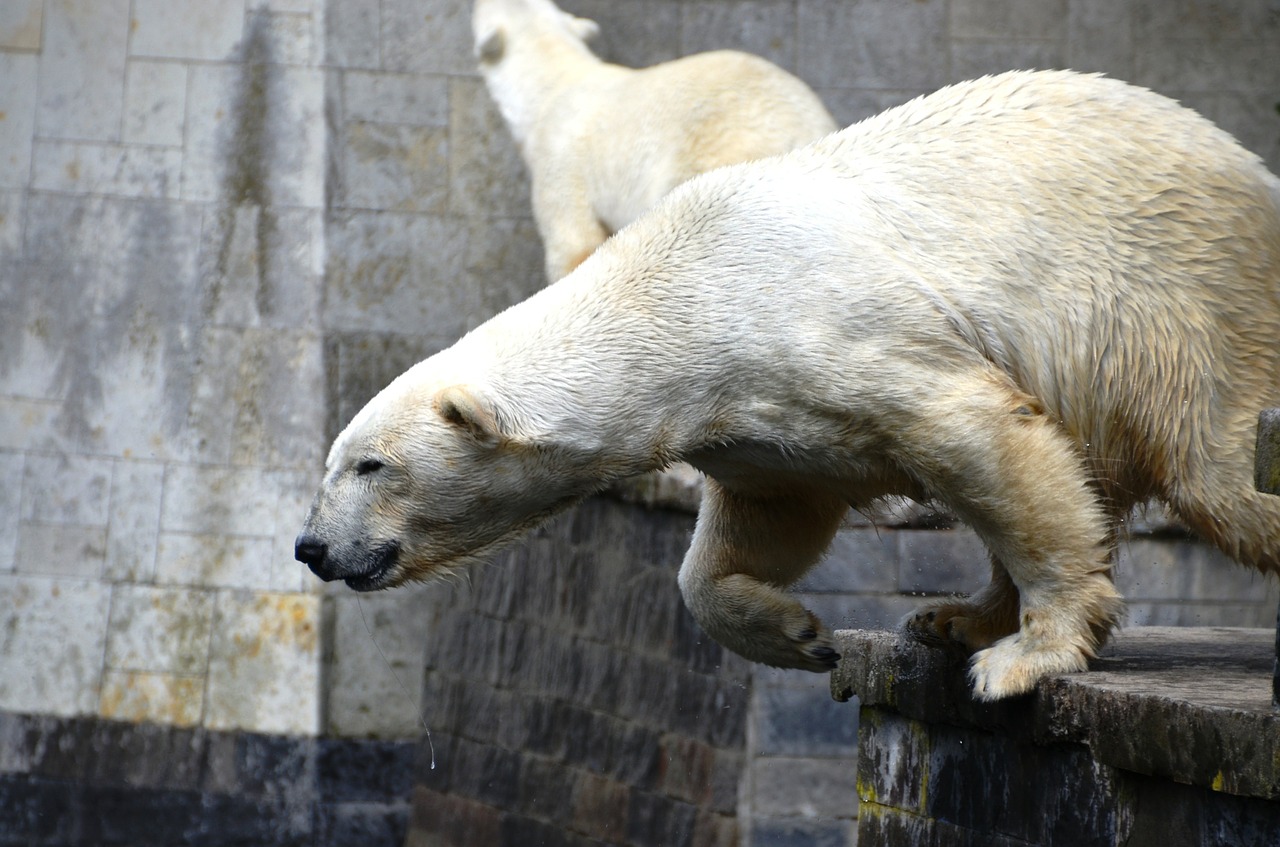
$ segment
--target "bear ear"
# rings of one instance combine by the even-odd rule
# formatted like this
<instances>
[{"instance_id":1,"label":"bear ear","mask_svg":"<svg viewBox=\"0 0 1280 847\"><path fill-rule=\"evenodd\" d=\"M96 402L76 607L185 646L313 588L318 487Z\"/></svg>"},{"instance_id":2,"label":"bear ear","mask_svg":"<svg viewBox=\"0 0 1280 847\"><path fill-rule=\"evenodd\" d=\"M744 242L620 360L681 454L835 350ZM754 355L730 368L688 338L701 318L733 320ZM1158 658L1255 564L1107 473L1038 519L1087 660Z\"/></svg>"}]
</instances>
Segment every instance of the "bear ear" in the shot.
<instances>
[{"instance_id":1,"label":"bear ear","mask_svg":"<svg viewBox=\"0 0 1280 847\"><path fill-rule=\"evenodd\" d=\"M505 36L503 31L500 27L496 27L476 39L475 50L475 58L483 64L494 64L502 58L505 52Z\"/></svg>"},{"instance_id":2,"label":"bear ear","mask_svg":"<svg viewBox=\"0 0 1280 847\"><path fill-rule=\"evenodd\" d=\"M465 386L455 385L440 390L435 399L435 407L440 416L449 424L464 430L479 443L488 446L494 446L504 440L496 415L492 406Z\"/></svg>"},{"instance_id":3,"label":"bear ear","mask_svg":"<svg viewBox=\"0 0 1280 847\"><path fill-rule=\"evenodd\" d=\"M599 36L600 32L599 26L594 20L570 15L568 19L570 31L580 40L585 43L589 43Z\"/></svg>"}]
</instances>

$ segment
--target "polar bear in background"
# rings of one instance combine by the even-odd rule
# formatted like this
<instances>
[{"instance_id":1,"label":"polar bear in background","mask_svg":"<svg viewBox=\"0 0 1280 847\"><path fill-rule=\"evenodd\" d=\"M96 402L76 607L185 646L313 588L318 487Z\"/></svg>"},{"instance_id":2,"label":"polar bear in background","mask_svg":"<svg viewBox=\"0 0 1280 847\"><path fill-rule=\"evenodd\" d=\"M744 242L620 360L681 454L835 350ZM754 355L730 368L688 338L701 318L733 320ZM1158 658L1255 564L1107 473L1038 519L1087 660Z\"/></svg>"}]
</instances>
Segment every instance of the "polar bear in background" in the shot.
<instances>
[{"instance_id":1,"label":"polar bear in background","mask_svg":"<svg viewBox=\"0 0 1280 847\"><path fill-rule=\"evenodd\" d=\"M549 0L476 0L472 17L476 55L487 86L519 146L531 174L533 211L545 247L547 277L553 282L571 271L608 237L636 218L675 186L700 173L722 166L778 154L835 131L835 123L816 95L799 79L759 57L729 50L704 53L637 70L601 61L585 44L599 31L595 22L567 14Z\"/></svg>"},{"instance_id":2,"label":"polar bear in background","mask_svg":"<svg viewBox=\"0 0 1280 847\"><path fill-rule=\"evenodd\" d=\"M1026 692L1045 674L1081 670L1119 620L1123 606L1110 577L1117 524L1134 504L1154 497L1235 559L1268 572L1280 571L1280 498L1255 492L1252 478L1257 412L1280 401L1280 181L1228 135L1173 101L1118 81L1066 72L1016 72L946 87L784 156L712 171L678 188L567 276L406 372L369 403L337 438L295 551L319 576L365 591L435 576L476 561L549 516L621 477L685 459L709 475L695 534L678 579L688 607L708 633L749 660L825 672L837 661L826 627L784 590L820 558L847 510L895 493L943 503L977 532L991 552L993 579L974 596L928 603L911 622L912 629L975 650L969 672L978 698L994 699Z\"/></svg>"}]
</instances>

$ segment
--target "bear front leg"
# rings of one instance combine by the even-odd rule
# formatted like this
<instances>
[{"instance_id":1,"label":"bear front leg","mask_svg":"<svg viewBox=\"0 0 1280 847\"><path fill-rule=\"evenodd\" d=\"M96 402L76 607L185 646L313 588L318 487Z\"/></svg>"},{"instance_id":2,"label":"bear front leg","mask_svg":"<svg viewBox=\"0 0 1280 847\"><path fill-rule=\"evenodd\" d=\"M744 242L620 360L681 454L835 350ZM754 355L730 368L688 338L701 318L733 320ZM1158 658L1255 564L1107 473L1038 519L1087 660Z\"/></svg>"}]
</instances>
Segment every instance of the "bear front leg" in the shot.
<instances>
[{"instance_id":1,"label":"bear front leg","mask_svg":"<svg viewBox=\"0 0 1280 847\"><path fill-rule=\"evenodd\" d=\"M937 386L929 408L902 431L901 448L911 472L933 494L948 504L977 532L991 552L995 571L992 584L967 600L945 600L928 606L908 622L908 630L944 636L974 650L970 675L976 697L990 701L1027 692L1044 675L1083 670L1118 619L1123 606L1110 577L1107 519L1070 439L1034 400L996 377L981 375Z\"/></svg>"},{"instance_id":2,"label":"bear front leg","mask_svg":"<svg viewBox=\"0 0 1280 847\"><path fill-rule=\"evenodd\" d=\"M545 269L549 283L567 276L611 235L598 219L593 211L584 186L576 179L565 179L561 176L554 179L534 179L532 196L534 216L545 250Z\"/></svg>"},{"instance_id":3,"label":"bear front leg","mask_svg":"<svg viewBox=\"0 0 1280 847\"><path fill-rule=\"evenodd\" d=\"M784 590L820 559L834 535L848 506L842 499L822 492L800 491L757 497L734 492L707 478L694 537L680 571L679 584L687 606L704 630L722 645L748 659L777 667L829 672L840 658L832 647L831 634L821 621Z\"/></svg>"}]
</instances>

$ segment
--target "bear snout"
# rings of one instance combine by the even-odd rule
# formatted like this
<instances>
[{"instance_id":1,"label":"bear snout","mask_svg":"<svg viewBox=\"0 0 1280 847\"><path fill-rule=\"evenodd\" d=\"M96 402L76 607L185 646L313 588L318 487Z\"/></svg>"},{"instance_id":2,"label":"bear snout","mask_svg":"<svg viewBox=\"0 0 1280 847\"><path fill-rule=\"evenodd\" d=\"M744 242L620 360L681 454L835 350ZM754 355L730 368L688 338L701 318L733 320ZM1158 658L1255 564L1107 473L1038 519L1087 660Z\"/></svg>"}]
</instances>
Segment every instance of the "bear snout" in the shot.
<instances>
[{"instance_id":1,"label":"bear snout","mask_svg":"<svg viewBox=\"0 0 1280 847\"><path fill-rule=\"evenodd\" d=\"M308 566L315 575L326 581L331 581L338 578L338 575L326 570L325 565L328 549L326 544L304 533L299 535L295 542L295 558Z\"/></svg>"}]
</instances>

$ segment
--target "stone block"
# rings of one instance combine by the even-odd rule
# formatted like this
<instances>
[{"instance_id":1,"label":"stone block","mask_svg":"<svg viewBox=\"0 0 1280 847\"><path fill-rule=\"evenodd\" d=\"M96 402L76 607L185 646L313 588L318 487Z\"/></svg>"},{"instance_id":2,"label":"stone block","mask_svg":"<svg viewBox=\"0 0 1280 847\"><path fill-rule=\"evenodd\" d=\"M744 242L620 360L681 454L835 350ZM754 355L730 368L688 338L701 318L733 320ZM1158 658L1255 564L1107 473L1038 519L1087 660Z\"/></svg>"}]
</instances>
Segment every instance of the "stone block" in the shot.
<instances>
[{"instance_id":1,"label":"stone block","mask_svg":"<svg viewBox=\"0 0 1280 847\"><path fill-rule=\"evenodd\" d=\"M457 74L470 74L476 72L470 23L471 13L470 3L462 0L384 0L381 7L381 30L380 37L382 68L394 72Z\"/></svg>"},{"instance_id":2,"label":"stone block","mask_svg":"<svg viewBox=\"0 0 1280 847\"><path fill-rule=\"evenodd\" d=\"M625 4L606 0L573 0L561 6L567 11L596 21L601 27L601 34L591 45L593 50L605 60L631 67L643 67L677 58L681 53L682 4L663 0L629 0Z\"/></svg>"},{"instance_id":3,"label":"stone block","mask_svg":"<svg viewBox=\"0 0 1280 847\"><path fill-rule=\"evenodd\" d=\"M756 685L752 692L752 716L756 755L765 757L776 756L845 759L851 760L858 754L857 719L851 719L849 706L831 699L828 680L818 675L810 675L815 682L801 686ZM802 679L798 674L791 674L787 680Z\"/></svg>"},{"instance_id":4,"label":"stone block","mask_svg":"<svg viewBox=\"0 0 1280 847\"><path fill-rule=\"evenodd\" d=\"M330 66L378 70L380 65L380 49L382 0L345 0L340 3L326 3L324 16L325 30L325 63Z\"/></svg>"},{"instance_id":5,"label":"stone block","mask_svg":"<svg viewBox=\"0 0 1280 847\"><path fill-rule=\"evenodd\" d=\"M1064 36L1069 0L1050 0L1031 4L1010 0L953 0L950 4L949 35L954 38L1001 39L1038 39L1059 40Z\"/></svg>"},{"instance_id":6,"label":"stone block","mask_svg":"<svg viewBox=\"0 0 1280 847\"><path fill-rule=\"evenodd\" d=\"M966 527L952 530L901 530L897 534L900 545L899 591L906 593L969 593L983 587L990 579L989 554L978 536Z\"/></svg>"},{"instance_id":7,"label":"stone block","mask_svg":"<svg viewBox=\"0 0 1280 847\"><path fill-rule=\"evenodd\" d=\"M867 529L845 529L837 533L823 561L797 583L793 590L804 593L851 592L895 592L898 587L899 543L895 530Z\"/></svg>"},{"instance_id":8,"label":"stone block","mask_svg":"<svg viewBox=\"0 0 1280 847\"><path fill-rule=\"evenodd\" d=\"M22 252L22 231L25 220L25 194L19 191L0 191L0 254L12 257L20 256ZM0 284L1 291L4 285Z\"/></svg>"},{"instance_id":9,"label":"stone block","mask_svg":"<svg viewBox=\"0 0 1280 847\"><path fill-rule=\"evenodd\" d=\"M0 396L0 449L11 450L30 450L54 452L65 452L73 447L58 430L56 424L61 405L53 401Z\"/></svg>"},{"instance_id":10,"label":"stone block","mask_svg":"<svg viewBox=\"0 0 1280 847\"><path fill-rule=\"evenodd\" d=\"M377 844L404 845L408 827L409 807L407 802L402 804L373 803L365 804L345 803L319 807L317 811L315 847L342 847L354 844Z\"/></svg>"},{"instance_id":11,"label":"stone block","mask_svg":"<svg viewBox=\"0 0 1280 847\"><path fill-rule=\"evenodd\" d=\"M21 834L51 844L71 843L75 820L67 811L74 808L79 798L78 786L59 781L28 778L24 775L0 776L0 832ZM15 845L26 843L24 840L8 842Z\"/></svg>"},{"instance_id":12,"label":"stone block","mask_svg":"<svg viewBox=\"0 0 1280 847\"><path fill-rule=\"evenodd\" d=\"M949 82L946 32L947 4L936 0L908 3L891 0L869 0L855 4L834 0L800 0L798 7L798 74L816 87L884 89L934 89Z\"/></svg>"},{"instance_id":13,"label":"stone block","mask_svg":"<svg viewBox=\"0 0 1280 847\"><path fill-rule=\"evenodd\" d=\"M31 157L36 120L38 59L35 55L0 53L0 77L6 81L0 88L0 110L7 116L0 123L0 188L26 188L30 180Z\"/></svg>"},{"instance_id":14,"label":"stone block","mask_svg":"<svg viewBox=\"0 0 1280 847\"><path fill-rule=\"evenodd\" d=\"M516 145L481 80L461 77L450 78L450 212L470 217L518 216L531 216L530 179Z\"/></svg>"},{"instance_id":15,"label":"stone block","mask_svg":"<svg viewBox=\"0 0 1280 847\"><path fill-rule=\"evenodd\" d=\"M69 193L176 199L180 191L182 156L180 149L110 143L74 142L55 140L36 140L33 154L32 183L33 189Z\"/></svg>"},{"instance_id":16,"label":"stone block","mask_svg":"<svg viewBox=\"0 0 1280 847\"><path fill-rule=\"evenodd\" d=\"M1128 600L1178 600L1264 602L1276 583L1258 571L1240 566L1219 550L1204 543L1191 541L1175 542L1135 538L1120 546L1114 573L1117 588Z\"/></svg>"},{"instance_id":17,"label":"stone block","mask_svg":"<svg viewBox=\"0 0 1280 847\"><path fill-rule=\"evenodd\" d=\"M860 816L869 805L884 806L918 814L925 811L924 804L927 799L925 788L930 758L929 731L927 725L891 714L883 710L862 707L859 720L859 750L857 788Z\"/></svg>"},{"instance_id":18,"label":"stone block","mask_svg":"<svg viewBox=\"0 0 1280 847\"><path fill-rule=\"evenodd\" d=\"M108 141L119 141L123 110L126 51L129 39L130 0L46 0L43 17L43 44L39 59L39 103L36 131L44 138Z\"/></svg>"},{"instance_id":19,"label":"stone block","mask_svg":"<svg viewBox=\"0 0 1280 847\"><path fill-rule=\"evenodd\" d=\"M468 234L463 223L453 218L377 213L353 213L340 220L332 220L328 236L330 257L326 278L325 325L346 330L387 331L418 335L446 347L479 320L478 293L469 286L465 268Z\"/></svg>"},{"instance_id":20,"label":"stone block","mask_svg":"<svg viewBox=\"0 0 1280 847\"><path fill-rule=\"evenodd\" d=\"M199 726L203 712L205 680L204 675L186 676L164 673L105 670L103 674L101 695L97 713L103 717L114 720L188 727Z\"/></svg>"},{"instance_id":21,"label":"stone block","mask_svg":"<svg viewBox=\"0 0 1280 847\"><path fill-rule=\"evenodd\" d=\"M22 518L24 522L58 523L101 526L106 526L109 513L109 496L113 467L112 460L87 456L64 455L55 457L33 457L25 463L22 479Z\"/></svg>"},{"instance_id":22,"label":"stone block","mask_svg":"<svg viewBox=\"0 0 1280 847\"><path fill-rule=\"evenodd\" d=\"M466 847L478 844L501 844L502 813L497 809L466 797L433 791L419 785L414 787L409 831L404 843L406 847Z\"/></svg>"},{"instance_id":23,"label":"stone block","mask_svg":"<svg viewBox=\"0 0 1280 847\"><path fill-rule=\"evenodd\" d=\"M106 646L105 664L110 670L155 672L188 675L203 674L207 668L214 604L213 592L122 585L114 587Z\"/></svg>"},{"instance_id":24,"label":"stone block","mask_svg":"<svg viewBox=\"0 0 1280 847\"><path fill-rule=\"evenodd\" d=\"M768 817L794 817L812 819L854 819L857 809L856 752L844 758L824 759L788 757L759 757L751 765L752 814Z\"/></svg>"},{"instance_id":25,"label":"stone block","mask_svg":"<svg viewBox=\"0 0 1280 847\"><path fill-rule=\"evenodd\" d=\"M22 50L39 51L41 44L41 35L44 0L13 0L0 7L0 50Z\"/></svg>"},{"instance_id":26,"label":"stone block","mask_svg":"<svg viewBox=\"0 0 1280 847\"><path fill-rule=\"evenodd\" d=\"M326 124L324 118L324 72L320 69L268 64L252 63L243 65L193 64L190 68L186 150L183 163L182 198L187 200L319 209L323 207L326 165Z\"/></svg>"},{"instance_id":27,"label":"stone block","mask_svg":"<svg viewBox=\"0 0 1280 847\"><path fill-rule=\"evenodd\" d=\"M294 545L321 475L320 461L316 461L316 470L300 472L273 471L268 474L279 493L274 518L274 533L269 561L273 584L286 591L319 592L324 584L311 573L307 567L294 559ZM414 614L422 614L426 610L420 609Z\"/></svg>"},{"instance_id":28,"label":"stone block","mask_svg":"<svg viewBox=\"0 0 1280 847\"><path fill-rule=\"evenodd\" d=\"M158 584L210 588L223 588L269 590L277 589L269 567L272 546L271 539L215 533L178 533L162 532L159 537L155 577Z\"/></svg>"},{"instance_id":29,"label":"stone block","mask_svg":"<svg viewBox=\"0 0 1280 847\"><path fill-rule=\"evenodd\" d=\"M406 74L352 70L343 74L341 80L343 119L349 121L359 121L420 126L447 127L449 114L449 82L447 76L435 74Z\"/></svg>"},{"instance_id":30,"label":"stone block","mask_svg":"<svg viewBox=\"0 0 1280 847\"><path fill-rule=\"evenodd\" d=\"M319 23L312 14L281 12L269 12L261 9L250 13L262 29L262 52L274 62L287 65L314 67L321 53Z\"/></svg>"},{"instance_id":31,"label":"stone block","mask_svg":"<svg viewBox=\"0 0 1280 847\"><path fill-rule=\"evenodd\" d=\"M711 2L700 1L682 4L681 51L685 55L719 49L737 49L760 56L785 69L795 69L795 53L796 11L793 5L759 0L733 0L729 2Z\"/></svg>"},{"instance_id":32,"label":"stone block","mask_svg":"<svg viewBox=\"0 0 1280 847\"><path fill-rule=\"evenodd\" d=\"M216 607L211 645L204 725L211 729L252 729L260 732L315 736L319 731L320 663L319 647L320 605L318 597L236 591L220 593Z\"/></svg>"},{"instance_id":33,"label":"stone block","mask_svg":"<svg viewBox=\"0 0 1280 847\"><path fill-rule=\"evenodd\" d=\"M113 469L110 493L106 557L103 576L113 581L149 582L154 578L163 486L164 467L162 463L117 460Z\"/></svg>"},{"instance_id":34,"label":"stone block","mask_svg":"<svg viewBox=\"0 0 1280 847\"><path fill-rule=\"evenodd\" d=\"M1277 600L1274 590L1267 592L1267 601L1247 603L1243 602L1147 601L1127 602L1124 621L1125 627L1232 627L1273 628L1275 624Z\"/></svg>"},{"instance_id":35,"label":"stone block","mask_svg":"<svg viewBox=\"0 0 1280 847\"><path fill-rule=\"evenodd\" d=\"M5 575L0 577L0 656L4 656L4 670L0 675L0 709L60 716L96 713L111 589L98 581Z\"/></svg>"},{"instance_id":36,"label":"stone block","mask_svg":"<svg viewBox=\"0 0 1280 847\"><path fill-rule=\"evenodd\" d=\"M425 659L437 620L432 613L431 586L412 586L390 593L362 596L349 592L331 599L333 645L328 674L327 732L344 737L405 738L418 736L424 728L423 705Z\"/></svg>"},{"instance_id":37,"label":"stone block","mask_svg":"<svg viewBox=\"0 0 1280 847\"><path fill-rule=\"evenodd\" d=\"M318 794L320 801L345 804L386 802L389 798L408 800L413 787L413 767L417 744L405 741L366 741L347 738L322 738L317 741Z\"/></svg>"},{"instance_id":38,"label":"stone block","mask_svg":"<svg viewBox=\"0 0 1280 847\"><path fill-rule=\"evenodd\" d=\"M21 513L20 505L22 489L21 485L0 486L0 573L14 570ZM0 478L14 480L22 479L25 458L23 454L15 452L0 452Z\"/></svg>"},{"instance_id":39,"label":"stone block","mask_svg":"<svg viewBox=\"0 0 1280 847\"><path fill-rule=\"evenodd\" d=\"M1262 41L1236 42L1230 50L1222 50L1219 42L1211 40L1171 40L1148 43L1145 48L1135 51L1133 82L1174 97L1184 93L1248 92L1264 88L1275 83L1273 63L1268 60L1275 52L1275 44Z\"/></svg>"},{"instance_id":40,"label":"stone block","mask_svg":"<svg viewBox=\"0 0 1280 847\"><path fill-rule=\"evenodd\" d=\"M689 838L694 831L697 814L697 807L687 803L660 795L641 791L632 791L626 821L626 839L631 843L671 845L690 845Z\"/></svg>"},{"instance_id":41,"label":"stone block","mask_svg":"<svg viewBox=\"0 0 1280 847\"><path fill-rule=\"evenodd\" d=\"M245 7L243 0L135 0L131 18L123 17L130 20L133 30L129 45L131 56L209 61L233 59L244 35Z\"/></svg>"},{"instance_id":42,"label":"stone block","mask_svg":"<svg viewBox=\"0 0 1280 847\"><path fill-rule=\"evenodd\" d=\"M802 818L773 818L753 815L750 828L752 843L772 847L856 847L858 840L853 822L837 820L813 820ZM899 841L879 841L867 838L863 843L924 844L930 842L913 840Z\"/></svg>"},{"instance_id":43,"label":"stone block","mask_svg":"<svg viewBox=\"0 0 1280 847\"><path fill-rule=\"evenodd\" d=\"M1070 0L1067 15L1067 32L1065 60L1068 67L1081 72L1103 72L1118 78L1127 80L1133 77L1133 2L1117 3L1112 0Z\"/></svg>"},{"instance_id":44,"label":"stone block","mask_svg":"<svg viewBox=\"0 0 1280 847\"><path fill-rule=\"evenodd\" d=\"M449 186L449 157L448 132L442 128L362 122L351 122L344 127L342 142L341 207L402 212L443 213L447 207Z\"/></svg>"},{"instance_id":45,"label":"stone block","mask_svg":"<svg viewBox=\"0 0 1280 847\"><path fill-rule=\"evenodd\" d=\"M26 522L21 525L15 562L15 570L21 573L90 578L100 578L103 569L106 551L106 527L65 524L49 524Z\"/></svg>"},{"instance_id":46,"label":"stone block","mask_svg":"<svg viewBox=\"0 0 1280 847\"><path fill-rule=\"evenodd\" d=\"M264 533L263 516L273 514L278 494L271 486L265 485L261 469L246 467L221 467L186 465L171 465L167 471L160 527L163 531L176 533L248 536L260 536Z\"/></svg>"},{"instance_id":47,"label":"stone block","mask_svg":"<svg viewBox=\"0 0 1280 847\"><path fill-rule=\"evenodd\" d=\"M134 59L128 62L126 69L126 92L122 141L131 143L180 147L183 142L186 107L187 67L179 62Z\"/></svg>"},{"instance_id":48,"label":"stone block","mask_svg":"<svg viewBox=\"0 0 1280 847\"><path fill-rule=\"evenodd\" d=\"M595 774L585 773L575 783L571 800L573 812L571 820L573 829L595 838L607 839L618 834L621 828L620 824L625 818L631 791L628 785Z\"/></svg>"},{"instance_id":49,"label":"stone block","mask_svg":"<svg viewBox=\"0 0 1280 847\"><path fill-rule=\"evenodd\" d=\"M993 42L969 39L951 39L952 75L954 80L965 80L1015 69L1050 69L1065 67L1065 56L1061 42L1053 41L1024 39Z\"/></svg>"}]
</instances>

